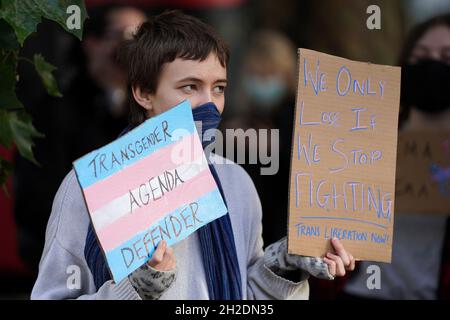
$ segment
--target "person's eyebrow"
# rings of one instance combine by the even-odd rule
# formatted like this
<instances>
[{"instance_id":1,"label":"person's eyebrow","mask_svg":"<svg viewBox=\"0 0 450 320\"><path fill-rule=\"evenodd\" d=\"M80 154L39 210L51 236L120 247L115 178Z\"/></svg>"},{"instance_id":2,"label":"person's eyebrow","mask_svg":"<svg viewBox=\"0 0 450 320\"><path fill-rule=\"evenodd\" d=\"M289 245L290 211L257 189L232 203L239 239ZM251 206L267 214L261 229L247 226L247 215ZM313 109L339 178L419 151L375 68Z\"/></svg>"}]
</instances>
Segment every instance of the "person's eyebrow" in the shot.
<instances>
[{"instance_id":1,"label":"person's eyebrow","mask_svg":"<svg viewBox=\"0 0 450 320\"><path fill-rule=\"evenodd\" d=\"M190 76L188 77L182 78L178 80L177 79L177 83L186 82L201 82L203 81L199 78L194 77Z\"/></svg>"},{"instance_id":2,"label":"person's eyebrow","mask_svg":"<svg viewBox=\"0 0 450 320\"><path fill-rule=\"evenodd\" d=\"M220 78L218 79L217 79L213 82L216 83L223 83L227 84L227 82L228 82L226 78Z\"/></svg>"},{"instance_id":3,"label":"person's eyebrow","mask_svg":"<svg viewBox=\"0 0 450 320\"><path fill-rule=\"evenodd\" d=\"M183 78L177 81L177 83L188 82L193 82L198 83L205 82L202 79L190 76L190 77ZM223 83L227 84L227 79L225 78L219 78L214 81L214 83Z\"/></svg>"}]
</instances>

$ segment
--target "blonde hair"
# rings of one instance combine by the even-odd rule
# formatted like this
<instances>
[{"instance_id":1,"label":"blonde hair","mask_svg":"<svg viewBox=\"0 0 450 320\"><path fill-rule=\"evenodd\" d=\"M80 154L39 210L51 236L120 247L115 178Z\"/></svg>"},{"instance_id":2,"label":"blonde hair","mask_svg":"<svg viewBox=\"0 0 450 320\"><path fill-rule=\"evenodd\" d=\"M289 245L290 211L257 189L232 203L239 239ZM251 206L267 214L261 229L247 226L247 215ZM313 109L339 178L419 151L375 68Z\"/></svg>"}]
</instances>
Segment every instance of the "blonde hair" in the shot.
<instances>
[{"instance_id":1,"label":"blonde hair","mask_svg":"<svg viewBox=\"0 0 450 320\"><path fill-rule=\"evenodd\" d=\"M293 42L283 34L279 32L271 30L260 30L252 37L249 48L246 55L246 59L257 60L265 64L269 64L275 67L285 78L287 80L289 89L295 91L296 89L296 79L297 65L296 48Z\"/></svg>"}]
</instances>

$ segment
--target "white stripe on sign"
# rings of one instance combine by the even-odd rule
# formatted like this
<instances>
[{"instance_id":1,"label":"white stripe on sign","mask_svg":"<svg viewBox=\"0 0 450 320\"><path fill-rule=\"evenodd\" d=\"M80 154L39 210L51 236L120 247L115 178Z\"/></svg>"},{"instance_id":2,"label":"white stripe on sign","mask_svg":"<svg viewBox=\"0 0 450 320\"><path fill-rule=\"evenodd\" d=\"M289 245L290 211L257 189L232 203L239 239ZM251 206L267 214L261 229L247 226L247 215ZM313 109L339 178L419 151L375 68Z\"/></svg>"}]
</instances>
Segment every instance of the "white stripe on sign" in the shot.
<instances>
[{"instance_id":1,"label":"white stripe on sign","mask_svg":"<svg viewBox=\"0 0 450 320\"><path fill-rule=\"evenodd\" d=\"M91 218L96 231L100 230L106 226L114 222L124 216L130 213L130 195L128 191L127 193L115 199L92 213ZM194 178L203 171L208 168L208 163L202 154L202 159L199 159L190 163L181 165L170 171L173 172L176 170L180 178L185 182ZM161 197L162 193L160 188L155 188L152 194L152 197L157 198ZM141 185L131 191L135 198L139 199L138 194L139 196ZM158 182L158 178L165 182L166 177L164 173L152 179ZM148 187L148 179L141 182Z\"/></svg>"}]
</instances>

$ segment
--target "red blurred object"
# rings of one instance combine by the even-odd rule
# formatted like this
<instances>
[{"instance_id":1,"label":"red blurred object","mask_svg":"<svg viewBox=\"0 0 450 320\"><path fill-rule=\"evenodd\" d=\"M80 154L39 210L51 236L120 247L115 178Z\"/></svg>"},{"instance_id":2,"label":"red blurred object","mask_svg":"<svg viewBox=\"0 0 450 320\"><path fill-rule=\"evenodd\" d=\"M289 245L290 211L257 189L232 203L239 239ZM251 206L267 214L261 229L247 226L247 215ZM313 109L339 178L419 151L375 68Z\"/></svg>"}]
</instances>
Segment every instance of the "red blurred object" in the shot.
<instances>
[{"instance_id":1,"label":"red blurred object","mask_svg":"<svg viewBox=\"0 0 450 320\"><path fill-rule=\"evenodd\" d=\"M119 4L124 4L132 6L147 7L169 7L178 8L195 9L218 8L224 8L238 6L245 4L247 0L134 0L122 1L100 0L86 0L85 3L87 7L92 7L105 5L118 3Z\"/></svg>"},{"instance_id":2,"label":"red blurred object","mask_svg":"<svg viewBox=\"0 0 450 320\"><path fill-rule=\"evenodd\" d=\"M23 262L19 256L18 250L17 231L14 216L14 212L13 208L14 198L12 183L12 176L10 176L6 183L8 195L0 187L0 268L0 272L4 272L16 274L20 274L29 273ZM8 150L1 146L0 147L0 156L8 161L12 161L14 152L14 150Z\"/></svg>"}]
</instances>

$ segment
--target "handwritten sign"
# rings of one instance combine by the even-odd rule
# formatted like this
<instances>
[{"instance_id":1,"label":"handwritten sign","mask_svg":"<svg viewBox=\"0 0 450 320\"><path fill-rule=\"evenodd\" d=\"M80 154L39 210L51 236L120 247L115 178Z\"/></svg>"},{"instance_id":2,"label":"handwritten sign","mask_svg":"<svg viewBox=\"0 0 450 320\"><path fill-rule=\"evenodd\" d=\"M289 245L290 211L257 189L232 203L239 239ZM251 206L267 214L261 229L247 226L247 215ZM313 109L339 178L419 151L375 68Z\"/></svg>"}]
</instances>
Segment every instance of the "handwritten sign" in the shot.
<instances>
[{"instance_id":1,"label":"handwritten sign","mask_svg":"<svg viewBox=\"0 0 450 320\"><path fill-rule=\"evenodd\" d=\"M311 256L322 256L331 249L330 239L335 237L341 240L348 251L358 259L385 262L390 262L393 234L395 178L400 79L400 68L353 61L305 49L299 49L299 77L291 162L288 244L289 253Z\"/></svg>"},{"instance_id":2,"label":"handwritten sign","mask_svg":"<svg viewBox=\"0 0 450 320\"><path fill-rule=\"evenodd\" d=\"M399 133L398 146L396 192L396 212L400 213L437 214L450 214L450 132L435 132L409 131Z\"/></svg>"},{"instance_id":3,"label":"handwritten sign","mask_svg":"<svg viewBox=\"0 0 450 320\"><path fill-rule=\"evenodd\" d=\"M166 112L150 119L113 142L86 155L74 162L74 167L84 196L91 220L115 282L119 281L149 260L158 243L164 238L169 246L185 238L199 228L225 214L227 210L210 170L195 126L189 101L185 101Z\"/></svg>"}]
</instances>

